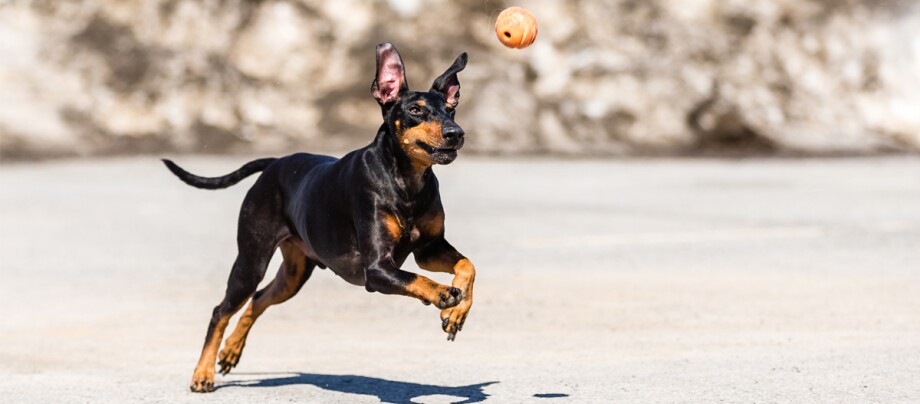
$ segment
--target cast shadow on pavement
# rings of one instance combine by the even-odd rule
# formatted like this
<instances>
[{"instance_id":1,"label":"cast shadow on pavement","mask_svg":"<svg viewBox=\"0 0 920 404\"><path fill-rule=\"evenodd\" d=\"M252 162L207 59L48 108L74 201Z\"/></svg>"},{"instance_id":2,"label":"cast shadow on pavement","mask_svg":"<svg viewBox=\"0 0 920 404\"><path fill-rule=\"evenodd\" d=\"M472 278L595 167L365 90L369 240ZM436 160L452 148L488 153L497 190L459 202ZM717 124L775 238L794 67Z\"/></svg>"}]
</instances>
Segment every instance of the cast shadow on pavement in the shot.
<instances>
[{"instance_id":1,"label":"cast shadow on pavement","mask_svg":"<svg viewBox=\"0 0 920 404\"><path fill-rule=\"evenodd\" d=\"M333 375L298 373L286 373L282 376L270 377L259 379L230 381L217 386L216 390L231 387L270 387L290 385L312 385L327 390L346 393L377 396L383 403L392 403L396 404L411 403L413 398L432 395L443 395L464 398L454 403L475 403L484 401L489 396L482 391L484 387L497 383L496 381L458 387L442 386L396 381L370 377L351 375ZM265 373L249 373L253 376L265 376ZM247 374L236 373L238 376Z\"/></svg>"}]
</instances>

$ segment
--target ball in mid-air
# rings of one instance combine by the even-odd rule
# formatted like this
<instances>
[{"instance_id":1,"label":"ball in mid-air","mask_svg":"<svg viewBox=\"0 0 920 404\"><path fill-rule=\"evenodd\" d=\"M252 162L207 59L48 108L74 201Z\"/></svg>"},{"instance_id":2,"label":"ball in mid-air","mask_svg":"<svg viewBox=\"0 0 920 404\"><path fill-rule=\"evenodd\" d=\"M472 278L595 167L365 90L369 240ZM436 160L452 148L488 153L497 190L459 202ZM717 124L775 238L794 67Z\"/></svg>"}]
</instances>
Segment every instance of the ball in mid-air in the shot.
<instances>
[{"instance_id":1,"label":"ball in mid-air","mask_svg":"<svg viewBox=\"0 0 920 404\"><path fill-rule=\"evenodd\" d=\"M525 48L531 45L534 41L537 35L537 23L535 18L527 9L520 7L508 7L499 14L495 24L496 34L501 43L510 48Z\"/></svg>"}]
</instances>

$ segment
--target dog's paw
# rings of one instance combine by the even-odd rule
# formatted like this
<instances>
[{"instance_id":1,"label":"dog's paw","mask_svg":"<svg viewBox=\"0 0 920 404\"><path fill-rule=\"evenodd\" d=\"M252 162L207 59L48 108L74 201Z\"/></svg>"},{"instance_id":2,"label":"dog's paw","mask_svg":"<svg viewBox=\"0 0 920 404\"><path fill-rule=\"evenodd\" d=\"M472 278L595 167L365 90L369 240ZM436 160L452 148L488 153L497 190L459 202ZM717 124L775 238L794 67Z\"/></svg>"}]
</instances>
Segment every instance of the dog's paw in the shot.
<instances>
[{"instance_id":1,"label":"dog's paw","mask_svg":"<svg viewBox=\"0 0 920 404\"><path fill-rule=\"evenodd\" d=\"M220 368L219 372L224 375L228 374L232 368L236 367L240 359L245 342L246 341L233 342L235 341L228 340L224 348L220 352L218 357L219 359L218 364Z\"/></svg>"},{"instance_id":2,"label":"dog's paw","mask_svg":"<svg viewBox=\"0 0 920 404\"><path fill-rule=\"evenodd\" d=\"M461 301L462 296L462 292L460 289L453 287L446 287L438 293L439 300L433 303L440 309L447 309L458 305Z\"/></svg>"},{"instance_id":3,"label":"dog's paw","mask_svg":"<svg viewBox=\"0 0 920 404\"><path fill-rule=\"evenodd\" d=\"M461 331L466 319L472 304L472 298L465 298L457 306L441 310L442 328L448 335L447 339L451 341L455 340L457 332Z\"/></svg>"},{"instance_id":4,"label":"dog's paw","mask_svg":"<svg viewBox=\"0 0 920 404\"><path fill-rule=\"evenodd\" d=\"M189 387L192 392L201 393L206 393L214 391L214 375L215 375L213 367L202 369L196 369Z\"/></svg>"}]
</instances>

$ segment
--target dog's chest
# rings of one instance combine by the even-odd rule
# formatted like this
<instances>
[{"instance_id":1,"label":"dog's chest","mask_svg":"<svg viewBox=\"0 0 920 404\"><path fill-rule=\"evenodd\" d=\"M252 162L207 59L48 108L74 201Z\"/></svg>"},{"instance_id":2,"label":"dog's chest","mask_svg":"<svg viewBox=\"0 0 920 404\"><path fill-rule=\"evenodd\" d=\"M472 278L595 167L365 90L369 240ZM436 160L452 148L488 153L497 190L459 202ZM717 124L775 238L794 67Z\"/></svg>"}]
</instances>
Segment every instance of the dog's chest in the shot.
<instances>
[{"instance_id":1,"label":"dog's chest","mask_svg":"<svg viewBox=\"0 0 920 404\"><path fill-rule=\"evenodd\" d=\"M419 222L415 218L403 216L397 216L397 223L399 227L399 231L400 237L397 244L403 244L405 243L414 244L421 238L421 231L417 223Z\"/></svg>"},{"instance_id":2,"label":"dog's chest","mask_svg":"<svg viewBox=\"0 0 920 404\"><path fill-rule=\"evenodd\" d=\"M410 243L415 243L419 240L420 236L420 231L418 227L416 226L412 226L409 233L410 241Z\"/></svg>"}]
</instances>

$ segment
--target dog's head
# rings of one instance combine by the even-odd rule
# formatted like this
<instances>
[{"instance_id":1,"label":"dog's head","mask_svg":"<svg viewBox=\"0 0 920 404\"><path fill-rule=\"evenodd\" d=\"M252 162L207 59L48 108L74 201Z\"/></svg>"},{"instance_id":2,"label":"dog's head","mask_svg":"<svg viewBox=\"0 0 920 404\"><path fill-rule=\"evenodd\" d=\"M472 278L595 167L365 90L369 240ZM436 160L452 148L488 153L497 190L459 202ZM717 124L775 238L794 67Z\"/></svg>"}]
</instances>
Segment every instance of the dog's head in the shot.
<instances>
[{"instance_id":1,"label":"dog's head","mask_svg":"<svg viewBox=\"0 0 920 404\"><path fill-rule=\"evenodd\" d=\"M465 68L468 58L466 53L462 53L446 71L435 79L430 89L426 92L409 91L405 73L405 68L401 58L395 47L388 42L377 46L376 51L377 73L371 89L374 97L380 105L385 119L402 150L414 163L424 166L436 164L449 164L457 157L457 153L464 143L464 130L454 122L455 110L459 102L460 88L457 73Z\"/></svg>"}]
</instances>

